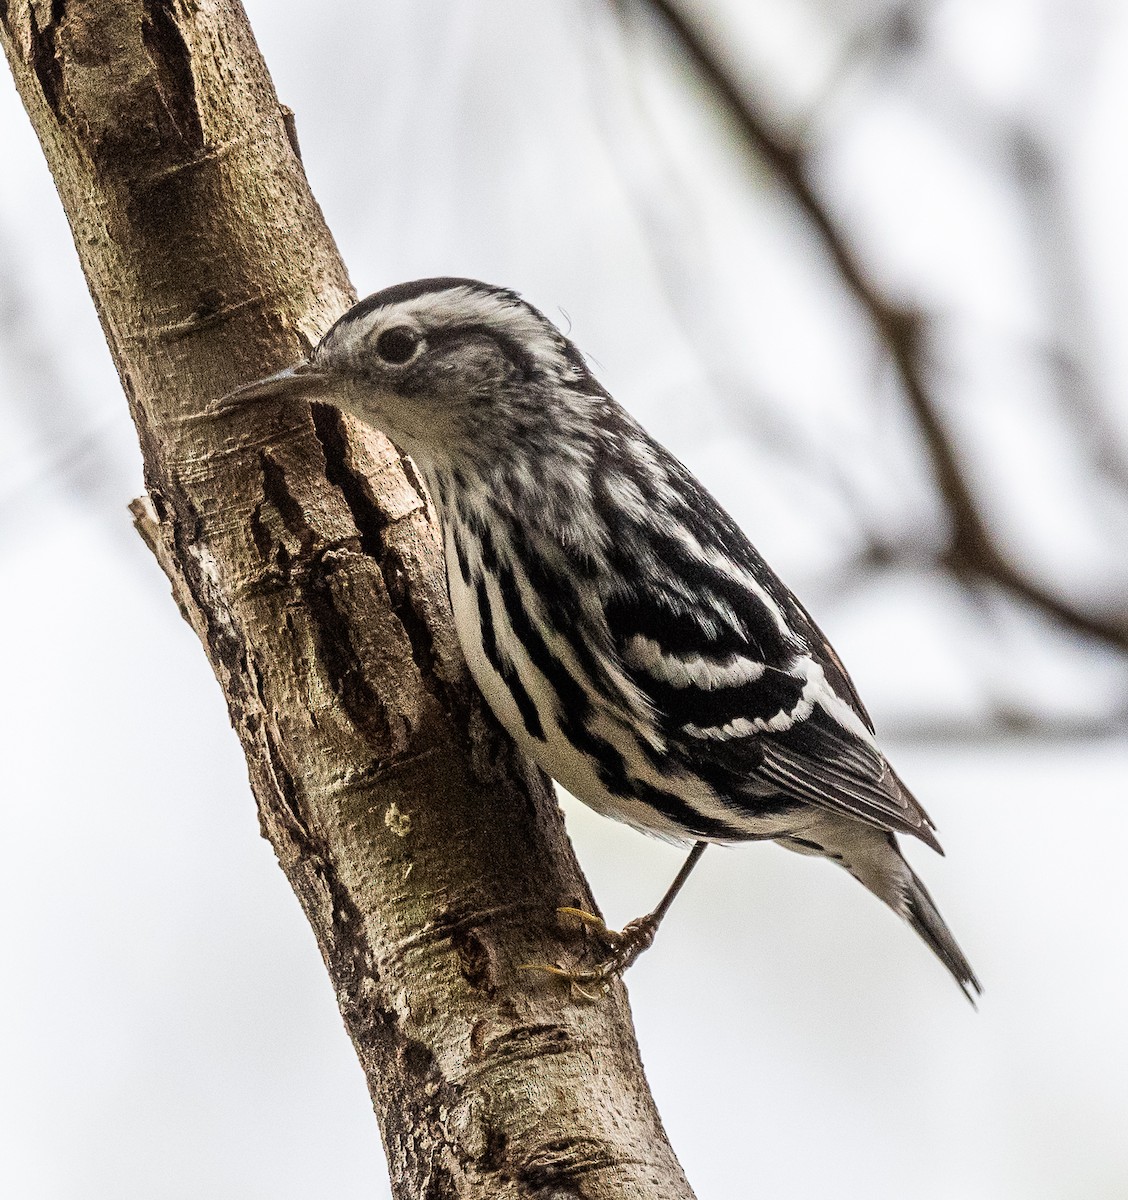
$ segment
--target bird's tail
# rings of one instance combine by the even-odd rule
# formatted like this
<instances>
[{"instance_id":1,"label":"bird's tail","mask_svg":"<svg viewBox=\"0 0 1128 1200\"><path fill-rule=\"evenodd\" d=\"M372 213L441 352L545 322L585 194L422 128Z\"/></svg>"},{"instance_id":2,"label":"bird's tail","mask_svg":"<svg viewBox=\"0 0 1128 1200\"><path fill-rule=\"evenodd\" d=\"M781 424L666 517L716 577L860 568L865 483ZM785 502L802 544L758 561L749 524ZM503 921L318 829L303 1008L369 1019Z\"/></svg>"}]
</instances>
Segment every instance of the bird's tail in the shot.
<instances>
[{"instance_id":1,"label":"bird's tail","mask_svg":"<svg viewBox=\"0 0 1128 1200\"><path fill-rule=\"evenodd\" d=\"M903 857L894 835L854 821L830 819L820 824L821 828L804 831L803 845L792 845L789 840L780 839L783 845L809 853L822 853L840 863L869 890L906 920L949 971L973 1006L982 989L980 983L925 886Z\"/></svg>"},{"instance_id":2,"label":"bird's tail","mask_svg":"<svg viewBox=\"0 0 1128 1200\"><path fill-rule=\"evenodd\" d=\"M927 889L909 865L902 858L906 879L903 915L912 927L947 968L974 1007L977 997L982 991L980 983L966 958L939 912Z\"/></svg>"}]
</instances>

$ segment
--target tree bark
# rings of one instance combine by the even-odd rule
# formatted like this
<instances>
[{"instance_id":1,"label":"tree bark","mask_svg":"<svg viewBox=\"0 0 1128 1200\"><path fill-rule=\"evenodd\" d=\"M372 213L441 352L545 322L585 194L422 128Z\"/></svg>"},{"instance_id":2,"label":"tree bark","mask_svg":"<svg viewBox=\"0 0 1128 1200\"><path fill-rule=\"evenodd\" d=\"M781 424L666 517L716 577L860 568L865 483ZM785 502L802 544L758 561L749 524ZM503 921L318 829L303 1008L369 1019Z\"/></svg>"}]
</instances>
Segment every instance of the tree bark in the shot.
<instances>
[{"instance_id":1,"label":"tree bark","mask_svg":"<svg viewBox=\"0 0 1128 1200\"><path fill-rule=\"evenodd\" d=\"M559 905L594 906L566 837L550 787L499 732L468 682L452 633L431 509L410 464L387 442L328 411L291 405L211 418L206 405L236 385L296 360L354 297L347 275L302 171L292 130L236 0L0 0L0 38L59 189L81 261L141 439L148 496L133 505L137 525L171 581L177 603L205 646L244 749L262 826L315 932L379 1117L396 1197L686 1197L692 1194L665 1138L644 1079L622 986L596 1005L576 1001L550 976L517 971L521 962L570 959L578 949L554 912Z\"/></svg>"}]
</instances>

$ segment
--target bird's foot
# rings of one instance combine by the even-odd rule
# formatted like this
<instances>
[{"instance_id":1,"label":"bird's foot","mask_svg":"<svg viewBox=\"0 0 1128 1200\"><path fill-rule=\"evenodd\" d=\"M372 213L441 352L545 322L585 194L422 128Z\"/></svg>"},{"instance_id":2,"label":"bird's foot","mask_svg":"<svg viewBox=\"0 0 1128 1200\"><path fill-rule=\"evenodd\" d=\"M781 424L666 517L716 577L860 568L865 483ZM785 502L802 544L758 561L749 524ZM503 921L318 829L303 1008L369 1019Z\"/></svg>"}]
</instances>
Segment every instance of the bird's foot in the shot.
<instances>
[{"instance_id":1,"label":"bird's foot","mask_svg":"<svg viewBox=\"0 0 1128 1200\"><path fill-rule=\"evenodd\" d=\"M660 920L653 913L630 922L621 932L609 929L601 918L582 909L568 906L557 909L561 915L581 921L603 943L603 953L593 966L568 968L559 964L545 964L531 963L521 964L519 969L543 971L567 982L573 998L596 1002L610 990L613 979L622 975L652 943Z\"/></svg>"}]
</instances>

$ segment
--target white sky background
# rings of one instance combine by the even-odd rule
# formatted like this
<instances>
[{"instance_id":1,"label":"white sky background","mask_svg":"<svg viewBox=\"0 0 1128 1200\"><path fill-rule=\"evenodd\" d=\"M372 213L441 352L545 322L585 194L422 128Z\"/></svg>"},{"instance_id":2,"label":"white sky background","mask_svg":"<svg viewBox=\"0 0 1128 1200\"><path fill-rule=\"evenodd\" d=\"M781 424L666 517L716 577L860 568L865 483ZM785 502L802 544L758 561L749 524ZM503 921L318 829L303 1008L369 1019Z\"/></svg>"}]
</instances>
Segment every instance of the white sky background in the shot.
<instances>
[{"instance_id":1,"label":"white sky background","mask_svg":"<svg viewBox=\"0 0 1128 1200\"><path fill-rule=\"evenodd\" d=\"M961 593L928 564L942 537L921 449L865 326L769 177L738 158L729 129L700 110L698 86L671 70L660 39L622 36L596 0L308 5L256 0L247 6L283 101L295 108L306 168L361 293L423 274L466 274L513 286L568 327L613 392L714 489L835 640L886 738L891 758L937 820L949 858L913 855L987 987L974 1015L917 939L839 871L766 846L711 851L629 982L645 1063L671 1137L699 1196L895 1200L1121 1200L1128 1192L1128 1035L1125 1031L1126 664L994 596ZM137 445L48 174L6 74L0 80L0 620L7 636L0 704L0 795L6 867L0 874L0 1195L40 1200L388 1195L375 1123L311 935L258 829L240 752L206 662L125 512L142 483ZM1128 261L1128 18L1113 0L955 0L919 5L922 44L909 55L875 49L879 1L732 0L721 6L729 53L784 128L804 127L820 193L849 228L876 280L937 316L936 388L992 516L1020 563L1079 602L1112 603L1128 584L1128 504L1096 468L1128 457ZM674 873L679 853L568 804L569 824L608 919L621 923L647 909ZM1062 222L1022 200L1000 152L1014 126L1030 129L1052 162ZM1098 413L1055 393L1045 346L1063 344L1084 363ZM897 549L897 565L876 573L858 560L873 537ZM1055 734L994 737L999 712Z\"/></svg>"}]
</instances>

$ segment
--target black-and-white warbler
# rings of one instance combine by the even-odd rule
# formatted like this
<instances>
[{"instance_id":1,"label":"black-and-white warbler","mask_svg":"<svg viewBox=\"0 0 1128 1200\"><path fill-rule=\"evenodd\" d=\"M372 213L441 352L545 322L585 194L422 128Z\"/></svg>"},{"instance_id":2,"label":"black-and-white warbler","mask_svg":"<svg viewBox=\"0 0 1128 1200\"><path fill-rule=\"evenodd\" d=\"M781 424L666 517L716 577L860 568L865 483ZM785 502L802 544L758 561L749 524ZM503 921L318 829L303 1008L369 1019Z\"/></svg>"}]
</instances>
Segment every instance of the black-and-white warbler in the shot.
<instances>
[{"instance_id":1,"label":"black-and-white warbler","mask_svg":"<svg viewBox=\"0 0 1128 1200\"><path fill-rule=\"evenodd\" d=\"M436 278L390 287L358 303L332 326L306 362L232 394L231 401L289 393L336 406L382 431L412 457L426 481L441 520L454 621L470 671L498 719L526 752L563 787L598 811L660 836L696 842L693 853L659 909L632 928L600 972L568 976L583 985L625 968L643 947L706 843L762 839L837 862L914 927L971 999L980 985L924 886L903 858L895 835L909 833L939 851L932 823L876 747L870 719L835 652L807 613L703 486L624 411L595 379L575 345L514 292L466 279Z\"/></svg>"}]
</instances>

